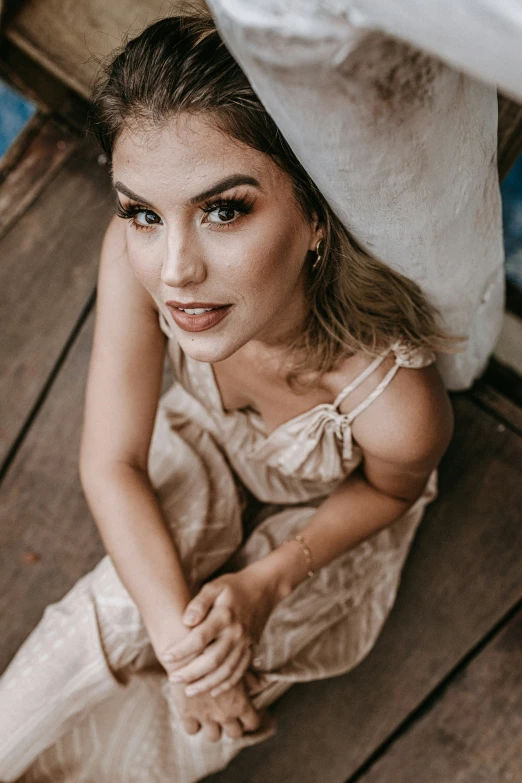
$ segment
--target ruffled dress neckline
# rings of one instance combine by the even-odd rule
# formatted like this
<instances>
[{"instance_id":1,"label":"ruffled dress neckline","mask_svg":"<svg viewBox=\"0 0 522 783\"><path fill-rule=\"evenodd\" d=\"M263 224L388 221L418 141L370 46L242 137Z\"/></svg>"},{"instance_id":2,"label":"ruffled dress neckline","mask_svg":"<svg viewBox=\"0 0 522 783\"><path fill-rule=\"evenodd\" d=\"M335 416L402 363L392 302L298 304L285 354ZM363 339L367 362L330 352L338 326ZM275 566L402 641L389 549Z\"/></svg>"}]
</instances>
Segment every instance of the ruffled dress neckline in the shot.
<instances>
[{"instance_id":1,"label":"ruffled dress neckline","mask_svg":"<svg viewBox=\"0 0 522 783\"><path fill-rule=\"evenodd\" d=\"M215 405L222 416L229 416L241 415L256 421L256 430L267 440L279 437L280 431L284 433L287 429L291 430L313 418L323 415L335 415L351 422L359 412L358 407L349 413L340 413L339 407L347 396L369 377L392 351L392 346L384 351L359 375L343 388L332 403L319 403L310 409L283 422L268 433L263 417L260 413L251 408L240 408L227 410L224 405L214 369L212 363L201 363L207 368L209 379L208 387L212 390ZM382 383L384 388L397 370L392 368L374 391L381 391L380 387Z\"/></svg>"}]
</instances>

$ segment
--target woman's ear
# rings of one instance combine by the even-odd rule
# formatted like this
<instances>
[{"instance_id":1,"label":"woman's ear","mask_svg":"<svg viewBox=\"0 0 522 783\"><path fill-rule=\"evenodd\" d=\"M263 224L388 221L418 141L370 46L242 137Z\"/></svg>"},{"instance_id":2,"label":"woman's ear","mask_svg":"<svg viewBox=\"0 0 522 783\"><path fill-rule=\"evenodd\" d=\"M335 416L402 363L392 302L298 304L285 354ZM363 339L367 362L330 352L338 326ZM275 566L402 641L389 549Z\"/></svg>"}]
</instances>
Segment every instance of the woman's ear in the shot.
<instances>
[{"instance_id":1,"label":"woman's ear","mask_svg":"<svg viewBox=\"0 0 522 783\"><path fill-rule=\"evenodd\" d=\"M313 243L313 249L315 250L319 242L320 241L325 239L325 234L324 227L318 222L315 229Z\"/></svg>"},{"instance_id":2,"label":"woman's ear","mask_svg":"<svg viewBox=\"0 0 522 783\"><path fill-rule=\"evenodd\" d=\"M312 236L310 249L315 251L317 245L320 240L325 238L325 234L324 227L319 218L316 212L312 212L311 225L313 233Z\"/></svg>"}]
</instances>

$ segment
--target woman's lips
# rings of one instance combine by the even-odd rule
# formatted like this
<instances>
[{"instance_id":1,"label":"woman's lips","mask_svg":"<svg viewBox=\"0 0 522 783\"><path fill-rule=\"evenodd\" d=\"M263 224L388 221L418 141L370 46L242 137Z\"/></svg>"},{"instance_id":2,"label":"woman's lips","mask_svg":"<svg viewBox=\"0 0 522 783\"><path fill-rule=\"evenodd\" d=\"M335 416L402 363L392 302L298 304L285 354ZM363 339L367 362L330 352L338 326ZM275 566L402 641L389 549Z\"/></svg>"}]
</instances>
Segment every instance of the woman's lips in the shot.
<instances>
[{"instance_id":1,"label":"woman's lips","mask_svg":"<svg viewBox=\"0 0 522 783\"><path fill-rule=\"evenodd\" d=\"M212 310L198 315L191 315L173 306L167 305L172 315L173 319L178 326L185 331L192 332L197 332L210 329L226 317L232 306L230 305L219 306Z\"/></svg>"}]
</instances>

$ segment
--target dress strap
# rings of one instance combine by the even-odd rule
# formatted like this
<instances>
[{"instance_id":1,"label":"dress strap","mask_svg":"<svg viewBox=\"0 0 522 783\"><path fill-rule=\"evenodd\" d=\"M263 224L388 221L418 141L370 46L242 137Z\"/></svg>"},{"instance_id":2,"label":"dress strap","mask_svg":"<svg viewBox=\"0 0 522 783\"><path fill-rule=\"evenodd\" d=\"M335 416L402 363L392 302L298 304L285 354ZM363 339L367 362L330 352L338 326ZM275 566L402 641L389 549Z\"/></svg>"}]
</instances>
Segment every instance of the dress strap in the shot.
<instances>
[{"instance_id":1,"label":"dress strap","mask_svg":"<svg viewBox=\"0 0 522 783\"><path fill-rule=\"evenodd\" d=\"M342 403L345 398L371 375L384 360L391 350L389 347L386 351L379 356L358 376L347 386L343 389L334 401L333 405L336 409Z\"/></svg>"},{"instance_id":2,"label":"dress strap","mask_svg":"<svg viewBox=\"0 0 522 783\"><path fill-rule=\"evenodd\" d=\"M347 414L346 413L348 423L350 423L376 399L387 387L401 366L396 362L372 392L355 408Z\"/></svg>"}]
</instances>

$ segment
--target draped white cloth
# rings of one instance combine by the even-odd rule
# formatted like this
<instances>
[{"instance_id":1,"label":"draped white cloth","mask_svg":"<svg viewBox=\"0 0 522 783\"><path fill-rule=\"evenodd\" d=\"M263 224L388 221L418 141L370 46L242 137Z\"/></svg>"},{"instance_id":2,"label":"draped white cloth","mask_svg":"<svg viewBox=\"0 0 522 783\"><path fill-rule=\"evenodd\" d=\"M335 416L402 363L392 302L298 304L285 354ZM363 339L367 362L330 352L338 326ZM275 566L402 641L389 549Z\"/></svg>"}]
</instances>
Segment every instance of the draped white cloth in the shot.
<instances>
[{"instance_id":1,"label":"draped white cloth","mask_svg":"<svg viewBox=\"0 0 522 783\"><path fill-rule=\"evenodd\" d=\"M472 2L432 2L425 4L408 0L209 0L208 4L222 36L292 148L340 218L364 247L418 283L441 311L446 328L469 337L466 350L457 356L438 356L438 365L449 389L467 389L483 369L499 335L503 316L504 284L501 208L496 161L497 105L495 89L453 69L436 58L380 32L386 30L484 76L490 74L514 90L516 85L514 63L521 60L513 41L522 41L519 18L511 33L509 11L496 9L489 0L481 3L482 17ZM490 68L491 62L502 50L501 65ZM483 36L472 40L468 26ZM507 4L514 16L518 3Z\"/></svg>"}]
</instances>

